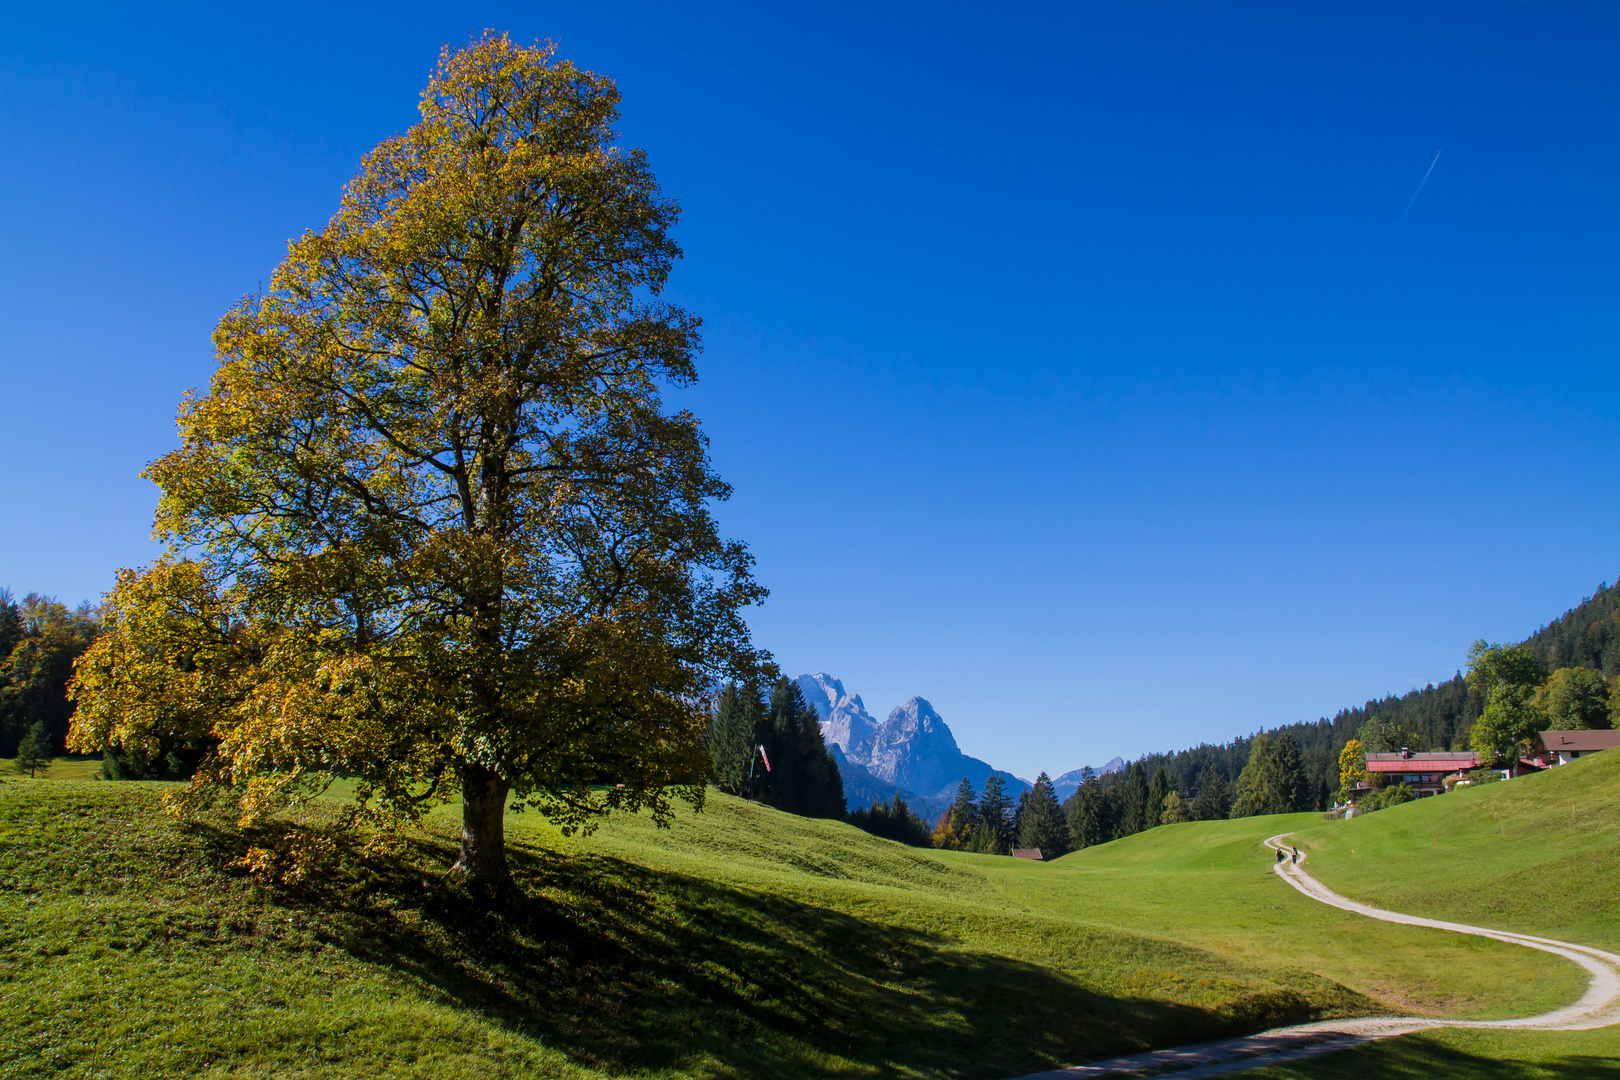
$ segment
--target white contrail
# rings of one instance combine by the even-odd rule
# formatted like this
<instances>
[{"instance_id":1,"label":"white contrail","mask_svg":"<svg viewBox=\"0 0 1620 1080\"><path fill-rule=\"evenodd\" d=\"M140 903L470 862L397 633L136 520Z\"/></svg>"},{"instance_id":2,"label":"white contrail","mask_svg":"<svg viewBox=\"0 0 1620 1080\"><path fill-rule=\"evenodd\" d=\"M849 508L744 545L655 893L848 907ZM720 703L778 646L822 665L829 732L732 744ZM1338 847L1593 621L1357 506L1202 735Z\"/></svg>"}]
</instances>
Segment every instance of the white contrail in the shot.
<instances>
[{"instance_id":1,"label":"white contrail","mask_svg":"<svg viewBox=\"0 0 1620 1080\"><path fill-rule=\"evenodd\" d=\"M1416 201L1440 157L1440 152L1437 152L1436 156L1420 181L1405 209L1398 224L1402 223Z\"/></svg>"}]
</instances>

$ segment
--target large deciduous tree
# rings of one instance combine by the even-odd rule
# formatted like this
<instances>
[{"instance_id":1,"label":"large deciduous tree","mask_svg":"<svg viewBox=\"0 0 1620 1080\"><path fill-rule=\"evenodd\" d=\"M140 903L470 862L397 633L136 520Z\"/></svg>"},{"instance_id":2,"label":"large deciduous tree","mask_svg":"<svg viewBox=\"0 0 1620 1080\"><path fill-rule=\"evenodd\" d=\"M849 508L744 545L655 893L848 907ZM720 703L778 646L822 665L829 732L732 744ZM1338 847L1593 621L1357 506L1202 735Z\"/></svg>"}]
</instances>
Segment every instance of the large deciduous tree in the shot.
<instances>
[{"instance_id":1,"label":"large deciduous tree","mask_svg":"<svg viewBox=\"0 0 1620 1080\"><path fill-rule=\"evenodd\" d=\"M1479 639L1470 649L1467 679L1471 688L1477 690L1487 703L1470 733L1471 745L1487 764L1504 763L1514 767L1537 733L1548 721L1536 701L1538 690L1547 677L1546 668L1528 647L1495 645Z\"/></svg>"},{"instance_id":2,"label":"large deciduous tree","mask_svg":"<svg viewBox=\"0 0 1620 1080\"><path fill-rule=\"evenodd\" d=\"M1536 694L1535 704L1545 716L1549 730L1605 729L1610 727L1610 689L1602 674L1590 668L1558 668Z\"/></svg>"},{"instance_id":3,"label":"large deciduous tree","mask_svg":"<svg viewBox=\"0 0 1620 1080\"><path fill-rule=\"evenodd\" d=\"M730 492L711 468L697 420L662 407L661 388L693 382L699 320L657 298L679 250L668 234L679 208L661 194L642 151L620 149L614 127L620 95L610 79L489 34L461 51L446 50L420 102L421 122L370 151L327 227L294 240L265 292L245 297L214 334L219 363L208 392L181 405L181 446L147 470L162 492L155 527L173 549L153 570L122 575L110 598L111 631L80 665L75 746L85 750L181 735L212 744L194 788L234 788L249 819L342 775L358 777L361 806L411 814L459 794L464 805L459 871L477 883L505 881L504 814L511 796L573 831L613 809L647 809L666 823L676 797L700 805L709 768L702 744L716 677L758 669L739 610L762 597L745 547L720 539L708 506Z\"/></svg>"}]
</instances>

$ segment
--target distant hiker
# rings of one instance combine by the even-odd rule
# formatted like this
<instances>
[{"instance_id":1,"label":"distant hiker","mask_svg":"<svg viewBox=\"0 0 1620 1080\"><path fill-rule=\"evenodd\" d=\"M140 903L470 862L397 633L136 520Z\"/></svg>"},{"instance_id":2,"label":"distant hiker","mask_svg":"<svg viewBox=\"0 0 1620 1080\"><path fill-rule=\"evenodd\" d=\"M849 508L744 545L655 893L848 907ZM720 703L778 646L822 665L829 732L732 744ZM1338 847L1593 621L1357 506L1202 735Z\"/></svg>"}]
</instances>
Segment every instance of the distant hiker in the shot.
<instances>
[{"instance_id":1,"label":"distant hiker","mask_svg":"<svg viewBox=\"0 0 1620 1080\"><path fill-rule=\"evenodd\" d=\"M1276 862L1280 864L1285 859L1285 854L1282 849L1278 848L1276 852Z\"/></svg>"},{"instance_id":2,"label":"distant hiker","mask_svg":"<svg viewBox=\"0 0 1620 1080\"><path fill-rule=\"evenodd\" d=\"M1297 865L1300 860L1300 856L1297 847L1292 847L1292 862Z\"/></svg>"}]
</instances>

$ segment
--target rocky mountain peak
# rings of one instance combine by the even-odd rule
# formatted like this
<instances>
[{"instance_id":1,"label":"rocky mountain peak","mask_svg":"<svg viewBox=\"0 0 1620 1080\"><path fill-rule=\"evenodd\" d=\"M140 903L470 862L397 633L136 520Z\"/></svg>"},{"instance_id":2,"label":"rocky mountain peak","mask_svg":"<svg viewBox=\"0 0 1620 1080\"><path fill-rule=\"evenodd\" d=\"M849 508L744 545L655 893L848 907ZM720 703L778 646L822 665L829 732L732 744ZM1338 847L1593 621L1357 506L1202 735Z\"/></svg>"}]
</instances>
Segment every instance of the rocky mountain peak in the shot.
<instances>
[{"instance_id":1,"label":"rocky mountain peak","mask_svg":"<svg viewBox=\"0 0 1620 1080\"><path fill-rule=\"evenodd\" d=\"M874 735L878 725L868 713L859 695L848 694L840 680L823 672L798 676L796 681L807 703L817 711L824 742L831 747L837 745L846 758L864 765L870 756Z\"/></svg>"}]
</instances>

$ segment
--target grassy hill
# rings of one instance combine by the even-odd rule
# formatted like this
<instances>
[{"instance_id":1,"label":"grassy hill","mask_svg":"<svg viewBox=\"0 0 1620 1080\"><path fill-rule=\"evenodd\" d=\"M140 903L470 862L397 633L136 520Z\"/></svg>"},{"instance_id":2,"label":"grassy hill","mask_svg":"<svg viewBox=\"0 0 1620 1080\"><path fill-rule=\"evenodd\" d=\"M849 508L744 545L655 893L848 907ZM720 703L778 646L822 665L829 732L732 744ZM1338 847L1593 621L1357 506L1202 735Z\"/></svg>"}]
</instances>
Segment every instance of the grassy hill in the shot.
<instances>
[{"instance_id":1,"label":"grassy hill","mask_svg":"<svg viewBox=\"0 0 1620 1080\"><path fill-rule=\"evenodd\" d=\"M224 828L181 827L160 816L155 786L19 780L0 788L0 983L8 1022L0 1039L0 1069L9 1075L582 1075L632 1072L657 1076L1014 1075L1054 1064L1298 1019L1367 1011L1376 1005L1325 978L1047 913L1017 909L987 876L831 822L805 820L723 797L662 833L643 819L623 819L588 841L564 841L530 815L512 819L516 870L530 901L500 912L469 912L435 880L453 855L449 818L439 819L395 856L352 863L298 888L269 889L232 870L245 842Z\"/></svg>"},{"instance_id":2,"label":"grassy hill","mask_svg":"<svg viewBox=\"0 0 1620 1080\"><path fill-rule=\"evenodd\" d=\"M1407 912L1578 941L1620 951L1620 752L1595 755L1543 773L1459 791L1437 799L1422 800L1340 823L1320 823L1298 835L1311 852L1310 871L1331 887L1353 898Z\"/></svg>"},{"instance_id":3,"label":"grassy hill","mask_svg":"<svg viewBox=\"0 0 1620 1080\"><path fill-rule=\"evenodd\" d=\"M1017 861L1004 872L1013 890L1025 879L1048 911L1136 929L1234 957L1264 957L1269 962L1319 973L1404 1012L1482 1019L1506 1017L1553 1008L1581 996L1585 977L1573 966L1534 951L1438 931L1380 923L1311 901L1272 873L1273 854L1261 842L1275 833L1321 825L1319 814L1296 814L1166 826L1073 854L1047 866Z\"/></svg>"},{"instance_id":4,"label":"grassy hill","mask_svg":"<svg viewBox=\"0 0 1620 1080\"><path fill-rule=\"evenodd\" d=\"M1308 868L1331 888L1358 900L1401 911L1592 944L1616 950L1620 940L1620 753L1603 753L1539 774L1411 803L1345 822L1317 823L1296 836L1311 855ZM1577 1080L1620 1077L1620 1028L1560 1033L1448 1030L1409 1036L1311 1061L1238 1074L1256 1079L1444 1076L1490 1080L1526 1077Z\"/></svg>"},{"instance_id":5,"label":"grassy hill","mask_svg":"<svg viewBox=\"0 0 1620 1080\"><path fill-rule=\"evenodd\" d=\"M1166 827L1048 864L908 849L833 822L806 820L722 796L663 832L643 818L619 818L590 838L564 840L531 814L510 818L516 872L529 900L497 912L471 910L436 880L453 855L453 815L443 813L390 855L345 860L320 879L271 889L234 867L247 842L223 827L177 825L158 813L158 785L15 780L0 789L0 1075L495 1076L1014 1076L1042 1068L1312 1018L1412 1009L1492 1016L1578 997L1580 979L1567 965L1529 950L1363 920L1308 902L1272 875L1259 839L1289 827L1319 827L1314 815Z\"/></svg>"}]
</instances>

